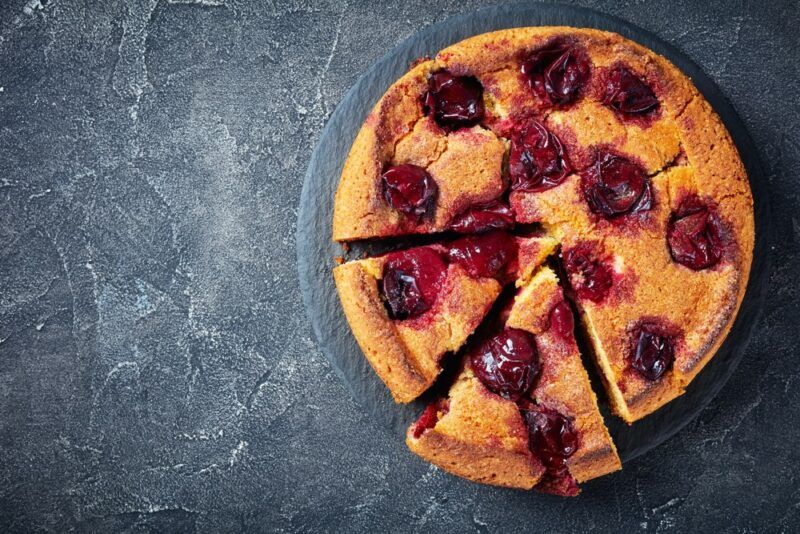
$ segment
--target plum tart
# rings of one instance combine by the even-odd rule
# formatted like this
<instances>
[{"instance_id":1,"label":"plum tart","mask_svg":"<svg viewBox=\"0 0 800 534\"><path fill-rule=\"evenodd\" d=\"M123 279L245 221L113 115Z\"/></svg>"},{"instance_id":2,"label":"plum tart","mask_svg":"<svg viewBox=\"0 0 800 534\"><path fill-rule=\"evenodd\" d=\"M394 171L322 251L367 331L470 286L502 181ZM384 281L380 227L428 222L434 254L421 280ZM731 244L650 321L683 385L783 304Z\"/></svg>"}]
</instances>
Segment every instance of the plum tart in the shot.
<instances>
[{"instance_id":1,"label":"plum tart","mask_svg":"<svg viewBox=\"0 0 800 534\"><path fill-rule=\"evenodd\" d=\"M665 58L612 32L564 27L506 29L469 38L420 61L388 89L370 113L355 140L343 168L334 203L333 240L344 243L425 234L430 244L345 263L333 271L348 323L368 360L398 402L410 402L436 381L444 354L457 352L460 371L447 397L429 406L407 434L408 445L417 454L448 471L479 482L572 495L582 482L620 468L572 335L574 309L587 342L587 359L594 361L612 411L631 425L680 395L713 356L731 328L747 287L754 242L753 200L740 156L722 122L690 80ZM519 289L512 305L496 304L514 284Z\"/></svg>"}]
</instances>

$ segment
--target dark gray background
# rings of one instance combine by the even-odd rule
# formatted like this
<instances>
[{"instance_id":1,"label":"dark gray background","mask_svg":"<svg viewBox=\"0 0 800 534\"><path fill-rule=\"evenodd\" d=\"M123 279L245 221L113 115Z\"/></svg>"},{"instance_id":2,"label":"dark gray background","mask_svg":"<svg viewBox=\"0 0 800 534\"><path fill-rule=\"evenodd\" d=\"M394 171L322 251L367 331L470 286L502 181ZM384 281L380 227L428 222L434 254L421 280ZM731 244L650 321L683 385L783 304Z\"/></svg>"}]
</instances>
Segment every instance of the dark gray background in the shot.
<instances>
[{"instance_id":1,"label":"dark gray background","mask_svg":"<svg viewBox=\"0 0 800 534\"><path fill-rule=\"evenodd\" d=\"M420 28L480 4L467 1L424 1L377 7L368 2L147 1L118 3L14 0L0 9L0 530L192 531L263 530L480 530L535 531L634 530L789 531L800 521L797 335L800 320L796 304L800 151L800 82L795 61L800 48L800 7L797 3L581 2L634 22L674 44L698 62L730 98L760 149L770 182L775 238L768 304L746 357L716 400L680 434L615 475L588 484L581 498L570 500L482 487L450 477L412 457L356 407L312 341L297 287L294 246L296 208L308 159L327 117L346 90L370 64Z\"/></svg>"}]
</instances>

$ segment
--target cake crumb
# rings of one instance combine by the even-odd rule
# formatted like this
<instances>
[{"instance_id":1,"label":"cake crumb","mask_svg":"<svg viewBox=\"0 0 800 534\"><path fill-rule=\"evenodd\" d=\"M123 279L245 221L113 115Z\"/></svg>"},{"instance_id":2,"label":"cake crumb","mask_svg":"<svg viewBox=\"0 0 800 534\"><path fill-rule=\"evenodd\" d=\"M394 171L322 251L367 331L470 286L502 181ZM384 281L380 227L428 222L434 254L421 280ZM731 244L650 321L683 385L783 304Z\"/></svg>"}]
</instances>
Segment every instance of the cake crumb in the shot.
<instances>
[{"instance_id":1,"label":"cake crumb","mask_svg":"<svg viewBox=\"0 0 800 534\"><path fill-rule=\"evenodd\" d=\"M414 59L409 62L409 69L412 69L420 64L425 62L431 60L431 59L430 55L423 55L425 56L421 56Z\"/></svg>"}]
</instances>

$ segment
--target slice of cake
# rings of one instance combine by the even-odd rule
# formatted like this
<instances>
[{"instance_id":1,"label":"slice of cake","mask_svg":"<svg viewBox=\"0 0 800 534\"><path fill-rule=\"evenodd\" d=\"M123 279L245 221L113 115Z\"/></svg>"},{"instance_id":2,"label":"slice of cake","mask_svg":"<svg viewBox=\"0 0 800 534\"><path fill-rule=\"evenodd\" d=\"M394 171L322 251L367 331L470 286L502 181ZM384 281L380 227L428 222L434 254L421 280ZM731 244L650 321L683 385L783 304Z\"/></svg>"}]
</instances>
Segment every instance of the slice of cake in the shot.
<instances>
[{"instance_id":1,"label":"slice of cake","mask_svg":"<svg viewBox=\"0 0 800 534\"><path fill-rule=\"evenodd\" d=\"M505 327L470 347L463 359L461 371L447 398L431 405L407 433L406 440L411 451L445 470L473 481L525 489L535 486L540 490L561 495L575 495L580 491L577 484L622 468L617 453L603 422L574 338L572 310L565 301L554 272L545 266L519 291L506 315Z\"/></svg>"},{"instance_id":2,"label":"slice of cake","mask_svg":"<svg viewBox=\"0 0 800 534\"><path fill-rule=\"evenodd\" d=\"M581 483L620 469L621 464L597 406L597 402L575 341L573 313L564 296L555 274L551 268L543 268L517 296L506 323L507 328L515 328L534 334L542 365L541 375L530 396L538 408L548 414L548 420L558 420L555 414L569 422L577 437L576 450L566 457L553 456L555 463L544 462L550 468L540 489L557 493L570 493L573 489L573 482Z\"/></svg>"},{"instance_id":3,"label":"slice of cake","mask_svg":"<svg viewBox=\"0 0 800 534\"><path fill-rule=\"evenodd\" d=\"M406 443L412 451L424 459L451 473L476 482L522 489L531 489L543 478L546 468L530 451L527 426L516 403L493 393L474 375L469 359L465 359L463 368L450 390L447 398L429 405L419 420L408 429Z\"/></svg>"},{"instance_id":4,"label":"slice of cake","mask_svg":"<svg viewBox=\"0 0 800 534\"><path fill-rule=\"evenodd\" d=\"M713 355L730 325L732 314L743 295L741 253L732 232L735 222L733 212L722 218L723 208L703 193L704 186L691 166L676 166L653 177L650 182L657 202L650 210L648 224L639 231L608 232L603 239L569 236L562 241L562 258L573 292L582 312L582 317L615 412L630 423L654 411L679 395Z\"/></svg>"},{"instance_id":5,"label":"slice of cake","mask_svg":"<svg viewBox=\"0 0 800 534\"><path fill-rule=\"evenodd\" d=\"M333 236L334 241L349 241L368 238L458 230L460 221L471 212L486 211L491 215L493 206L501 204L506 185L502 170L507 144L489 129L479 124L483 117L483 90L475 78L454 76L444 73L432 73L434 61L422 62L393 84L373 109L359 133L344 166L334 205ZM514 223L506 206L505 215L493 219L492 228L507 227Z\"/></svg>"},{"instance_id":6,"label":"slice of cake","mask_svg":"<svg viewBox=\"0 0 800 534\"><path fill-rule=\"evenodd\" d=\"M529 275L535 265L554 251L556 243L552 238L514 237L500 230L456 239L446 243L414 248L343 264L334 269L335 280L348 322L363 352L375 371L387 386L397 402L409 402L418 396L432 384L440 372L440 360L446 353L457 351L486 315L505 284Z\"/></svg>"}]
</instances>

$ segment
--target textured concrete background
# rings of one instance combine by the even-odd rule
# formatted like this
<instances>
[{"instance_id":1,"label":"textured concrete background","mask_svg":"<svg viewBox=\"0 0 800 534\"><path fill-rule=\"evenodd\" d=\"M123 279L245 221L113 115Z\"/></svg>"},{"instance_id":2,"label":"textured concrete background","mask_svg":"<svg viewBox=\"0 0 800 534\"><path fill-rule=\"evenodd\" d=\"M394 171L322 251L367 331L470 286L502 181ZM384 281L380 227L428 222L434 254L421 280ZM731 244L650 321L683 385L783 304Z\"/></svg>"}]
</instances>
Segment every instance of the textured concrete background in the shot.
<instances>
[{"instance_id":1,"label":"textured concrete background","mask_svg":"<svg viewBox=\"0 0 800 534\"><path fill-rule=\"evenodd\" d=\"M729 96L761 150L771 184L775 243L768 305L744 362L710 408L680 434L618 474L588 485L584 495L575 501L481 487L450 477L412 457L401 442L391 440L356 408L311 339L297 287L294 245L296 208L306 163L327 117L346 90L371 63L419 28L477 6L480 2L417 0L377 8L372 2L247 2L243 0L92 2L6 0L0 8L0 530L188 531L271 530L302 531L376 531L383 526L420 531L706 530L728 532L795 530L800 519L800 427L797 298L800 172L800 84L795 60L800 49L800 5L790 1L701 5L693 0L652 2L583 2L651 30L695 59Z\"/></svg>"}]
</instances>

